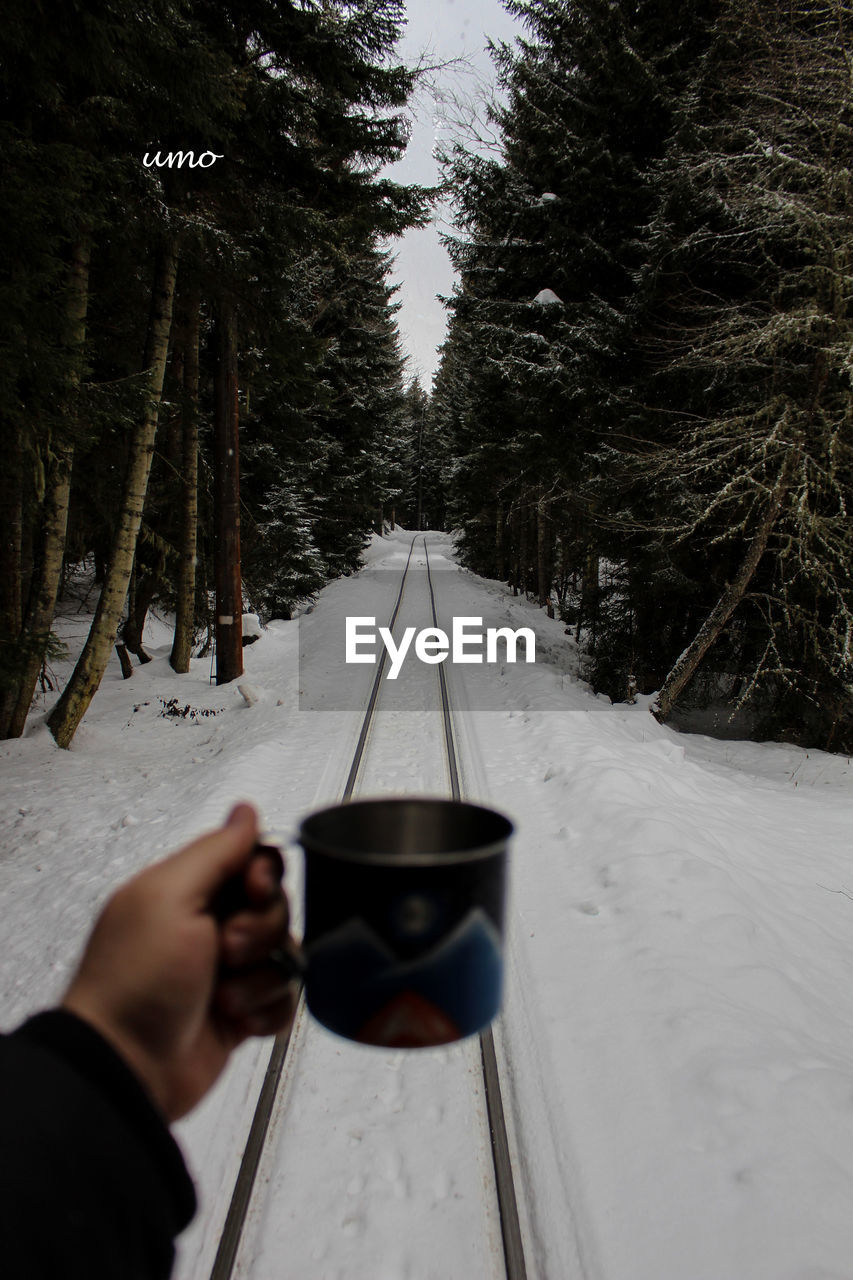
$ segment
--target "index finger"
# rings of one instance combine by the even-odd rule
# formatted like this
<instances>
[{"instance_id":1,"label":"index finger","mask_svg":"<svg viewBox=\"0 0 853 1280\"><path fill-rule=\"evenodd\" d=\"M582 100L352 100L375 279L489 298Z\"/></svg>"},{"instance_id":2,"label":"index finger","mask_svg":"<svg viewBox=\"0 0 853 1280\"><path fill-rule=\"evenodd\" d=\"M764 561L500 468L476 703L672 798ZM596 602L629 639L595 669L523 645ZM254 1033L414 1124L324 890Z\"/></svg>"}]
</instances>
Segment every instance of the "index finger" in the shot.
<instances>
[{"instance_id":1,"label":"index finger","mask_svg":"<svg viewBox=\"0 0 853 1280\"><path fill-rule=\"evenodd\" d=\"M247 897L252 904L262 905L277 895L280 891L285 869L284 859L279 848L271 845L257 845L251 859L243 874Z\"/></svg>"},{"instance_id":2,"label":"index finger","mask_svg":"<svg viewBox=\"0 0 853 1280\"><path fill-rule=\"evenodd\" d=\"M241 870L230 876L214 893L210 903L211 911L218 920L225 921L241 911L262 908L282 895L281 882L284 866L282 857L278 849L272 846L256 845L249 860Z\"/></svg>"}]
</instances>

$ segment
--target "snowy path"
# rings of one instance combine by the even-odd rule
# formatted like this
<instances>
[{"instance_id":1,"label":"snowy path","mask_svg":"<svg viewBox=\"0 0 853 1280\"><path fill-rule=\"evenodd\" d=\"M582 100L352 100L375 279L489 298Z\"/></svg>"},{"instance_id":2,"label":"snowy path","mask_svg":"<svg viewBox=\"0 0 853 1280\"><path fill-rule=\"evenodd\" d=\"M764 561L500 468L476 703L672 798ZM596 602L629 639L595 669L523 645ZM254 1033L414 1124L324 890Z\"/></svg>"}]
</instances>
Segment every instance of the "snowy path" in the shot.
<instances>
[{"instance_id":1,"label":"snowy path","mask_svg":"<svg viewBox=\"0 0 853 1280\"><path fill-rule=\"evenodd\" d=\"M660 728L644 706L611 706L576 680L573 645L561 626L499 585L459 571L435 537L440 611L484 617L486 625L534 626L539 640L536 667L449 670L468 794L494 802L516 819L506 1036L512 1064L509 1098L515 1117L527 1212L530 1280L852 1280L853 1240L853 771L847 759L775 745L713 741ZM112 666L71 752L58 752L42 730L0 748L4 804L0 819L0 982L4 1027L58 996L98 902L130 871L217 819L238 796L256 799L271 830L287 836L303 812L339 794L372 669L340 666L345 615L388 615L410 537L374 540L368 572L332 584L301 623L275 623L246 655L247 675L260 700L249 710L233 688L210 688L204 663L178 678L166 666L167 632L149 637L156 659L126 684ZM416 1090L391 1054L375 1077L353 1073L343 1103L332 1090L341 1062L325 1057L317 1078L286 1083L309 1093L339 1142L338 1237L321 1258L329 1232L327 1192L336 1167L302 1104L279 1133L290 1164L285 1198L300 1195L299 1221L271 1213L262 1269L250 1268L252 1280L430 1278L439 1234L452 1242L459 1259L476 1233L455 1196L456 1146L435 1115L446 1063ZM180 1129L199 1183L203 1211L184 1239L178 1280L207 1280L269 1045L245 1048L208 1102ZM418 705L391 713L383 767L420 779L417 745L428 732ZM444 1179L427 1188L408 1180L418 1137ZM218 715L173 721L159 714L172 697ZM411 1236L401 1241L380 1223L415 1208ZM432 1128L402 1137L414 1114L429 1117ZM298 900L300 858L290 855L289 886ZM387 1136L366 1156L372 1125ZM81 632L84 620L68 617L65 634ZM345 1242L357 1264L334 1252Z\"/></svg>"},{"instance_id":2,"label":"snowy path","mask_svg":"<svg viewBox=\"0 0 853 1280\"><path fill-rule=\"evenodd\" d=\"M303 1015L293 1039L285 1084L280 1092L234 1272L258 1280L282 1276L322 1276L324 1280L369 1277L379 1280L494 1280L503 1274L501 1242L477 1039L443 1050L389 1053L342 1042ZM384 682L359 781L358 794L421 792L447 792L436 668L409 663L395 682ZM406 626L425 627L431 623L423 550L419 542L395 629L398 637ZM304 1231L302 1225L310 1221L323 1223L323 1230ZM315 1168L320 1153L323 1171L306 1177L307 1168Z\"/></svg>"}]
</instances>

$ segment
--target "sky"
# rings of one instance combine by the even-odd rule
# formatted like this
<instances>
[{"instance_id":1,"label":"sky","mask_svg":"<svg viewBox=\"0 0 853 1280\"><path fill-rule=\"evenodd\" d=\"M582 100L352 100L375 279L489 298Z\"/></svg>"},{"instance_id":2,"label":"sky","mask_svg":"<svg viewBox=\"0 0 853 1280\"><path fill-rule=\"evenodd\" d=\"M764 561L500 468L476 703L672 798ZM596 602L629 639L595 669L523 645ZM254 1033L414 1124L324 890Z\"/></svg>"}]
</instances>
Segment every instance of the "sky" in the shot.
<instances>
[{"instance_id":1,"label":"sky","mask_svg":"<svg viewBox=\"0 0 853 1280\"><path fill-rule=\"evenodd\" d=\"M414 105L415 118L406 157L385 171L394 180L433 185L439 180L439 169L433 154L436 145L447 138L453 116L470 112L472 101L483 96L494 83L494 69L487 51L487 40L512 41L521 31L520 24L505 11L498 0L409 0L407 29L398 49L401 59L412 65L425 52L430 65L464 59L466 65L455 65L433 75L441 96L450 95L466 104L459 107L421 90ZM440 229L448 229L446 209L429 227L410 231L391 247L397 260L392 278L399 286L398 300L402 305L397 317L409 375L417 375L428 390L439 359L437 349L446 334L446 312L437 296L451 294L454 276L448 256L440 242Z\"/></svg>"}]
</instances>

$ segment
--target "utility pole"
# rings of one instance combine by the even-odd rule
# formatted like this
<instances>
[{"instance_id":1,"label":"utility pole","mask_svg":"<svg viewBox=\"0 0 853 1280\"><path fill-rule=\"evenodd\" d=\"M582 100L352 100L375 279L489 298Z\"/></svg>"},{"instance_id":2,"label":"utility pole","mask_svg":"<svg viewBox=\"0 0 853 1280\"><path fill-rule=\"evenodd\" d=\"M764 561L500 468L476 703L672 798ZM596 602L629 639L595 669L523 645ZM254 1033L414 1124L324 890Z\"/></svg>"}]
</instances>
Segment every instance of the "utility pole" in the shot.
<instances>
[{"instance_id":1,"label":"utility pole","mask_svg":"<svg viewBox=\"0 0 853 1280\"><path fill-rule=\"evenodd\" d=\"M214 380L214 575L215 592L216 685L228 682L242 675L242 592L240 550L240 499L238 429L239 425L238 389L234 304L230 298L224 296L219 299L216 320Z\"/></svg>"}]
</instances>

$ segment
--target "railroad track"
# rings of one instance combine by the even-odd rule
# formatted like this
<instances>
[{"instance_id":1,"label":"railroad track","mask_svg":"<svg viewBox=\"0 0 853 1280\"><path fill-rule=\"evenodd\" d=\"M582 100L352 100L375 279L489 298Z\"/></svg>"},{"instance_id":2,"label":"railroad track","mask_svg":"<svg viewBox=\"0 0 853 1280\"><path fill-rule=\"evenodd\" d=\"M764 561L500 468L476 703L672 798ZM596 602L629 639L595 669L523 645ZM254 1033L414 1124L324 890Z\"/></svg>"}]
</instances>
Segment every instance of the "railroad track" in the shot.
<instances>
[{"instance_id":1,"label":"railroad track","mask_svg":"<svg viewBox=\"0 0 853 1280\"><path fill-rule=\"evenodd\" d=\"M273 1045L209 1280L231 1280L237 1273L253 1277L253 1270L237 1263L244 1250L249 1213L269 1139L273 1115L282 1086L282 1079L293 1067L293 1058L299 1051L295 1035L278 1035ZM490 1028L480 1036L479 1063L491 1151L491 1167L500 1228L500 1257L488 1273L496 1280L526 1280L527 1275L508 1135L500 1084L500 1073L493 1034ZM341 798L348 800L364 785L365 765L376 728L376 714L388 684L383 682L387 656L383 646ZM441 737L447 786L452 798L463 798L461 776L445 663L436 665L441 721ZM412 541L388 628L393 629L402 606L418 535ZM438 626L435 586L425 537L423 547L432 625ZM305 1019L304 998L301 994L296 1024ZM367 1276L353 1272L347 1280L370 1280Z\"/></svg>"}]
</instances>

